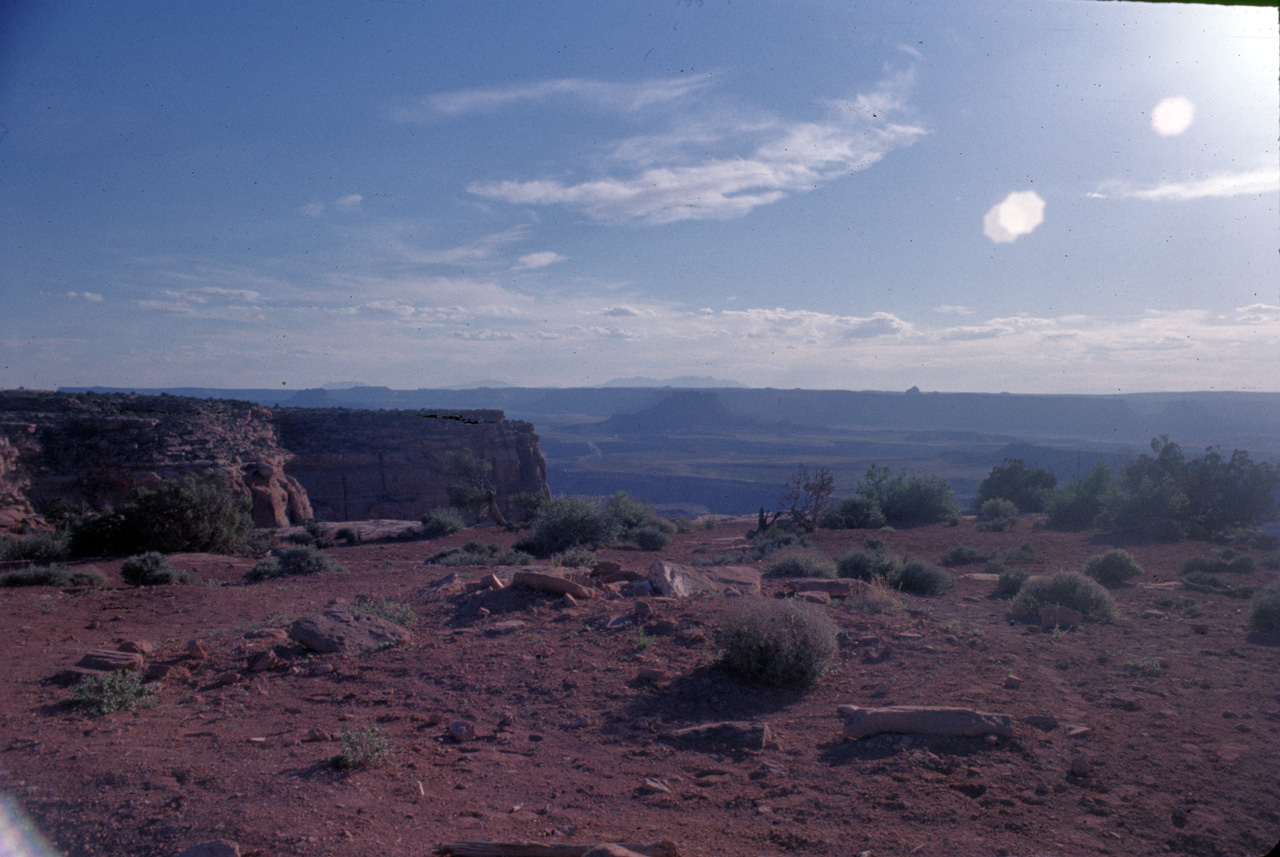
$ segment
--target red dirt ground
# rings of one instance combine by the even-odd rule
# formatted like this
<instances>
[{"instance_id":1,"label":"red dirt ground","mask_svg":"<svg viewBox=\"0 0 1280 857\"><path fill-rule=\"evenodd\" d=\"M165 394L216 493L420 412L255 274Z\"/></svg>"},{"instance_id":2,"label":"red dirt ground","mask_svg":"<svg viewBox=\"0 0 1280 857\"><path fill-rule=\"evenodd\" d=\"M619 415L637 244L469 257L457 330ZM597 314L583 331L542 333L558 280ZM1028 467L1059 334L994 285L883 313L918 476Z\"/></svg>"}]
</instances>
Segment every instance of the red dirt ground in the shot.
<instances>
[{"instance_id":1,"label":"red dirt ground","mask_svg":"<svg viewBox=\"0 0 1280 857\"><path fill-rule=\"evenodd\" d=\"M1112 590L1123 619L1058 635L1009 621L990 581L959 568L957 588L935 599L906 595L897 615L863 614L843 604L825 607L842 632L837 670L807 690L758 688L722 670L714 638L718 617L736 598L653 599L648 628L603 629L610 617L631 615L633 599L597 597L567 610L532 592L456 595L430 587L451 570L423 564L429 554L472 538L509 544L515 537L492 529L467 531L438 541L365 543L328 550L351 571L244 586L253 558L185 555L173 558L205 584L134 589L120 584L118 561L93 562L113 583L98 589L33 588L0 590L0 785L61 854L169 857L210 838L235 839L247 855L424 855L452 840L487 839L575 842L672 840L683 855L1147 855L1263 855L1280 839L1280 684L1275 643L1246 636L1245 600L1184 590L1174 581L1182 558L1223 548L1193 543L1128 546L1146 572L1135 585ZM249 674L247 659L273 642L244 636L364 595L406 602L419 616L413 644L356 658L309 655L277 642L289 668ZM87 651L141 638L157 645L150 662L191 665L190 678L167 678L150 706L91 719L64 706L68 691L49 680ZM953 704L1015 715L1053 715L1061 724L1047 732L1018 720L1012 740L936 739L886 735L854 743L841 740L836 705ZM978 532L966 522L878 534L891 548L933 560L957 543L1002 550L1030 541L1045 558L1043 570L1074 569L1111 546L1088 534ZM740 546L752 520L740 519L681 535L657 555L624 548L599 552L629 568L645 569L657 557L678 562ZM674 725L759 718L769 722L779 745L755 751L670 743L660 733ZM395 755L383 767L343 773L330 765L340 743L304 740L312 729L335 734L374 725L388 738ZM862 544L867 532L819 532L818 544L831 554ZM478 739L461 745L445 737L450 722L474 720ZM184 660L186 642L199 638L209 656L200 665ZM1241 584L1260 586L1276 574L1263 569L1237 577ZM495 637L485 629L512 618L527 625ZM1090 763L1087 777L1068 774L1077 751ZM637 678L644 666L667 673L656 683ZM1163 665L1157 676L1133 668L1149 658ZM244 671L240 682L216 688L215 678ZM643 790L645 778L661 779L670 792ZM459 569L462 579L478 579L487 569ZM1083 737L1067 737L1072 724L1089 727ZM1024 679L1017 689L1004 687L1009 673ZM1201 615L1186 616L1189 597Z\"/></svg>"}]
</instances>

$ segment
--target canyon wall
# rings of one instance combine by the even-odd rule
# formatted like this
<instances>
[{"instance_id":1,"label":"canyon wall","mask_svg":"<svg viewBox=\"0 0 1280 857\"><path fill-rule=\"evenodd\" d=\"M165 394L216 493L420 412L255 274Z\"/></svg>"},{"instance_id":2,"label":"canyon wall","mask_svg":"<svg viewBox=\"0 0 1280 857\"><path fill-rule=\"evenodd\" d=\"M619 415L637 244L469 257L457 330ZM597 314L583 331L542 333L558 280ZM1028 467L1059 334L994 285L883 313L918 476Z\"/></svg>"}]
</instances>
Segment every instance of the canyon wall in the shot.
<instances>
[{"instance_id":1,"label":"canyon wall","mask_svg":"<svg viewBox=\"0 0 1280 857\"><path fill-rule=\"evenodd\" d=\"M0 533L42 528L38 513L56 499L70 507L120 505L134 488L153 486L161 480L220 471L228 474L237 493L251 500L255 526L282 527L311 519L356 520L382 517L411 519L446 503L447 465L452 455L466 450L493 465L493 483L500 499L517 490L546 494L545 463L531 424L505 420L501 411L371 411L336 409L268 408L245 402L158 395L2 391L0 395Z\"/></svg>"},{"instance_id":2,"label":"canyon wall","mask_svg":"<svg viewBox=\"0 0 1280 857\"><path fill-rule=\"evenodd\" d=\"M447 505L448 463L455 454L469 452L492 466L492 480L501 508L510 493L531 492L548 496L546 465L531 423L505 420L502 411L357 410L334 408L280 408L274 410L281 444L293 455L285 470L305 488L318 518L339 521L380 518L415 519L434 508Z\"/></svg>"}]
</instances>

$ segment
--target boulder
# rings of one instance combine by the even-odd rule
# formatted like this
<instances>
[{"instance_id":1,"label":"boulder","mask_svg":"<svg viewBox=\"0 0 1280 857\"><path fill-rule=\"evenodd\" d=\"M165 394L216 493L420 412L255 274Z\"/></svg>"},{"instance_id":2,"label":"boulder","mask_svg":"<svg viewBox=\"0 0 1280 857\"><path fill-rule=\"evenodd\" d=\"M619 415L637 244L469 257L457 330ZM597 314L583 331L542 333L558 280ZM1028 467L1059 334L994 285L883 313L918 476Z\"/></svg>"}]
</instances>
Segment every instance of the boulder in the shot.
<instances>
[{"instance_id":1,"label":"boulder","mask_svg":"<svg viewBox=\"0 0 1280 857\"><path fill-rule=\"evenodd\" d=\"M942 736L977 737L988 735L1013 737L1012 717L1006 714L986 713L964 708L925 706L891 706L879 708L865 708L849 705L838 706L838 713L846 718L843 728L844 738L855 740L883 733L900 733Z\"/></svg>"},{"instance_id":2,"label":"boulder","mask_svg":"<svg viewBox=\"0 0 1280 857\"><path fill-rule=\"evenodd\" d=\"M534 590L550 594L561 595L572 595L575 599L582 600L591 598L591 591L581 584L560 576L523 569L516 572L512 580L512 586L522 585Z\"/></svg>"},{"instance_id":3,"label":"boulder","mask_svg":"<svg viewBox=\"0 0 1280 857\"><path fill-rule=\"evenodd\" d=\"M701 592L714 592L725 593L732 591L739 593L759 594L761 590L761 574L759 570L744 566L728 566L696 568L656 560L651 566L647 580L655 592L662 596L685 597Z\"/></svg>"},{"instance_id":4,"label":"boulder","mask_svg":"<svg viewBox=\"0 0 1280 857\"><path fill-rule=\"evenodd\" d=\"M408 642L412 636L410 632L401 626L387 620L366 614L355 614L334 610L321 615L299 619L289 629L289 637L306 648L322 653L362 654Z\"/></svg>"}]
</instances>

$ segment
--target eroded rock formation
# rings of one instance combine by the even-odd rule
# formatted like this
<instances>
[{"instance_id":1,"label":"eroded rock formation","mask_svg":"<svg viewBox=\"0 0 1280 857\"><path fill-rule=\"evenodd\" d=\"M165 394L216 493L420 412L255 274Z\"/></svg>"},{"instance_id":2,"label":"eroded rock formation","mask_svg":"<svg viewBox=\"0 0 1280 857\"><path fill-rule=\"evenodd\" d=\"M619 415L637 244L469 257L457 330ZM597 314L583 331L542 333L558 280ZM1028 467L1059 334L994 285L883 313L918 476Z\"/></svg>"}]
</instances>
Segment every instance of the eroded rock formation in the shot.
<instances>
[{"instance_id":1,"label":"eroded rock formation","mask_svg":"<svg viewBox=\"0 0 1280 857\"><path fill-rule=\"evenodd\" d=\"M278 527L310 520L413 519L447 502L448 465L454 453L469 452L492 465L492 486L503 501L512 492L548 493L545 462L531 424L505 420L501 411L385 411L265 407L245 402L160 395L4 391L0 393L0 532L40 527L39 512L56 499L71 507L119 505L132 489L191 474L226 471L239 495L251 498L255 526Z\"/></svg>"},{"instance_id":2,"label":"eroded rock formation","mask_svg":"<svg viewBox=\"0 0 1280 857\"><path fill-rule=\"evenodd\" d=\"M293 456L285 470L305 488L319 519L337 521L380 518L415 519L431 509L447 505L448 465L454 454L469 452L492 466L491 479L503 513L507 495L518 492L549 494L546 482L546 465L531 423L505 420L502 411L361 410L309 408L282 408L274 410L281 443Z\"/></svg>"},{"instance_id":3,"label":"eroded rock formation","mask_svg":"<svg viewBox=\"0 0 1280 857\"><path fill-rule=\"evenodd\" d=\"M133 488L155 485L161 480L217 471L227 472L237 493L252 500L253 518L256 526L285 526L313 517L305 490L284 471L289 455L278 443L271 410L250 403L165 396L70 394L23 391L0 392L0 434L16 451L13 482L25 485L21 495L39 511L56 499L72 507L121 504Z\"/></svg>"}]
</instances>

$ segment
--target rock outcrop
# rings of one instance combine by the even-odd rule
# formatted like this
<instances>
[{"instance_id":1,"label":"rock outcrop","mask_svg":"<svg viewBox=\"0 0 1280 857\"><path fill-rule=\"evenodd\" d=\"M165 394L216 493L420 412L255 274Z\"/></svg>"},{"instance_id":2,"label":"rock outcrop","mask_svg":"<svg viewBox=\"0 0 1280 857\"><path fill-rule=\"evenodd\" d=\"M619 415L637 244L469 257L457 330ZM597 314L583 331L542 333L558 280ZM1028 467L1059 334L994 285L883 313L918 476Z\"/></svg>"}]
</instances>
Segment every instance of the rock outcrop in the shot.
<instances>
[{"instance_id":1,"label":"rock outcrop","mask_svg":"<svg viewBox=\"0 0 1280 857\"><path fill-rule=\"evenodd\" d=\"M171 396L75 394L8 391L0 393L0 436L17 450L12 483L25 485L20 493L30 505L42 510L55 499L72 507L120 505L134 488L153 486L162 480L220 471L227 473L237 494L251 499L255 526L286 526L314 517L304 488L284 471L290 456L278 443L271 410L253 404L226 400L202 400Z\"/></svg>"},{"instance_id":2,"label":"rock outcrop","mask_svg":"<svg viewBox=\"0 0 1280 857\"><path fill-rule=\"evenodd\" d=\"M240 401L129 394L70 394L19 390L0 392L0 533L37 529L44 524L37 513L56 500L70 507L120 505L133 489L192 474L227 472L237 493L251 500L255 526L281 527L315 518L334 521L386 518L413 519L447 502L448 466L453 454L468 452L492 465L491 480L501 505L512 492L548 493L545 462L531 424L505 420L502 411L381 411L328 408L268 408Z\"/></svg>"},{"instance_id":3,"label":"rock outcrop","mask_svg":"<svg viewBox=\"0 0 1280 857\"><path fill-rule=\"evenodd\" d=\"M550 495L546 483L546 465L531 423L505 420L502 411L359 410L319 408L282 408L273 410L281 444L293 455L285 470L305 488L317 516L323 520L340 521L386 518L412 520L435 508L447 505L448 466L453 455L468 452L492 465L491 479L503 513L506 496L520 491Z\"/></svg>"}]
</instances>

